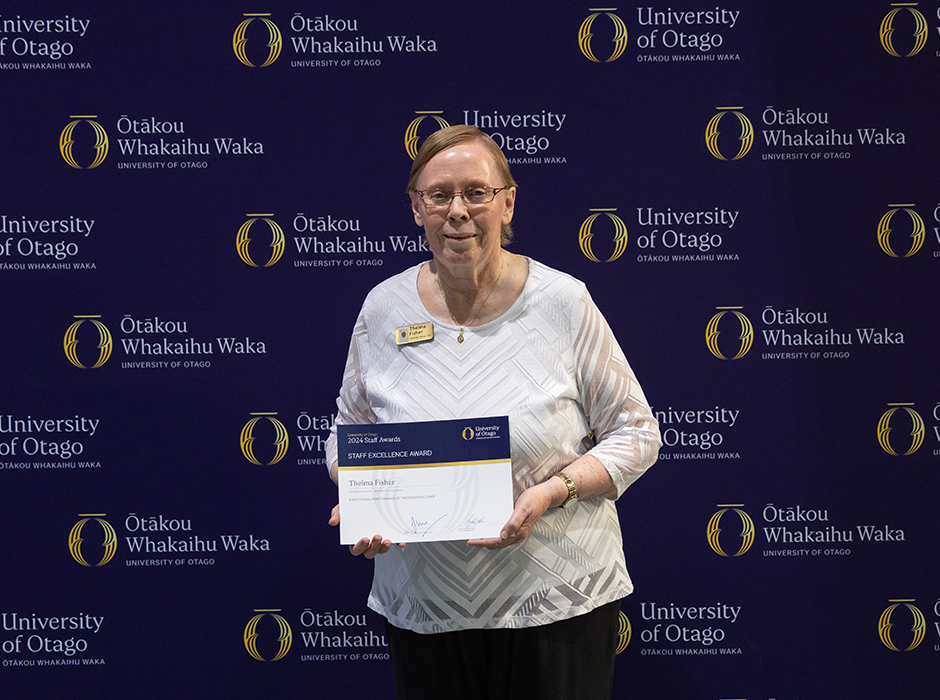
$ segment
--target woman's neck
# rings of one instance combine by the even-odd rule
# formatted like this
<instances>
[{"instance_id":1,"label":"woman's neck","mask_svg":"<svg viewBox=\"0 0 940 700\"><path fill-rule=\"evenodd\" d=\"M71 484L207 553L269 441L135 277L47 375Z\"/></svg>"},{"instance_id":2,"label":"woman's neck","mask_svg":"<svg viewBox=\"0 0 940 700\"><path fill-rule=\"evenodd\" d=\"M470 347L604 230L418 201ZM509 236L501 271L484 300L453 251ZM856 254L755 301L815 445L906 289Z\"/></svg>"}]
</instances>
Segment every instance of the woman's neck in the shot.
<instances>
[{"instance_id":1,"label":"woman's neck","mask_svg":"<svg viewBox=\"0 0 940 700\"><path fill-rule=\"evenodd\" d=\"M418 291L425 308L438 320L468 328L485 324L497 318L507 311L522 293L529 271L528 259L503 251L498 269L474 277L466 276L447 277L446 269L441 275L442 267L434 260L420 268L418 276Z\"/></svg>"}]
</instances>

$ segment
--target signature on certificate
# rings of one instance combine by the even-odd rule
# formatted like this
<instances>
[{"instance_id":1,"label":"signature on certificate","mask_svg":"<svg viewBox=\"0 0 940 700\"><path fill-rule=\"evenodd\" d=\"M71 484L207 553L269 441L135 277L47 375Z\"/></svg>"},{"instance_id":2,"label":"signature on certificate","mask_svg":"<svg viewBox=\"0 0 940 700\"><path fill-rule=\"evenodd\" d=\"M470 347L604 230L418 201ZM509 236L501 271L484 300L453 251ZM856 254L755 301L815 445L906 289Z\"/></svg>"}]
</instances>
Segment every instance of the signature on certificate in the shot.
<instances>
[{"instance_id":1,"label":"signature on certificate","mask_svg":"<svg viewBox=\"0 0 940 700\"><path fill-rule=\"evenodd\" d=\"M411 528L409 532L423 537L427 535L431 528L448 515L444 514L432 522L425 520L416 520L413 516L411 519Z\"/></svg>"}]
</instances>

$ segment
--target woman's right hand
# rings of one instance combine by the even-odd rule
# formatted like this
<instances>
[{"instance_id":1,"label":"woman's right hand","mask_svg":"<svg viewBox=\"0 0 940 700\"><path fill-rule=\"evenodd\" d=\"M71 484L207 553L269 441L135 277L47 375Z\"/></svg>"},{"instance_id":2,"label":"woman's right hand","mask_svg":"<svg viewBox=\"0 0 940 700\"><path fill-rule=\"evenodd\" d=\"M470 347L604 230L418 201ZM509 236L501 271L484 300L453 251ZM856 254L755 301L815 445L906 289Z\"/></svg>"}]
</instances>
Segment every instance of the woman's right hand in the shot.
<instances>
[{"instance_id":1,"label":"woman's right hand","mask_svg":"<svg viewBox=\"0 0 940 700\"><path fill-rule=\"evenodd\" d=\"M388 553L392 545L391 541L387 539L383 539L380 535L376 535L371 538L362 538L353 545L349 545L349 549L352 555L356 556L365 555L366 559L371 559L380 554ZM339 525L340 521L339 503L333 509L330 517L329 524L334 527ZM399 547L404 548L406 543L399 543Z\"/></svg>"}]
</instances>

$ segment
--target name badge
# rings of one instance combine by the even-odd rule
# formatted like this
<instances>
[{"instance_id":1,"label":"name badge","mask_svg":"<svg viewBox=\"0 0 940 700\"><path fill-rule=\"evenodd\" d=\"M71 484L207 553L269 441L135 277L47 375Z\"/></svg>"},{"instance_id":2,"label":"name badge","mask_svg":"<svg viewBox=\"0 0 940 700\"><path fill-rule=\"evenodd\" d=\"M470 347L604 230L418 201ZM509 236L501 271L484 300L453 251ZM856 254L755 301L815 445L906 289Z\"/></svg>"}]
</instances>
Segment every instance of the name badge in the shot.
<instances>
[{"instance_id":1,"label":"name badge","mask_svg":"<svg viewBox=\"0 0 940 700\"><path fill-rule=\"evenodd\" d=\"M396 329L396 345L404 345L433 339L433 325L430 321L425 323L403 326Z\"/></svg>"}]
</instances>

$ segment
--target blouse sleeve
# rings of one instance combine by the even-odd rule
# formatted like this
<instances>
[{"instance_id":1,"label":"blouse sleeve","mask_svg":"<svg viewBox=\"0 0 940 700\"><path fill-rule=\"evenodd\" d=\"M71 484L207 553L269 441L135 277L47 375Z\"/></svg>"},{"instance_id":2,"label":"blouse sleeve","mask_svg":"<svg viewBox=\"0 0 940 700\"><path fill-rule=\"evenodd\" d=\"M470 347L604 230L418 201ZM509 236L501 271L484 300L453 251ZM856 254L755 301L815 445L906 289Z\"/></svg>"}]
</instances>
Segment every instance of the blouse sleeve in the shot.
<instances>
[{"instance_id":1,"label":"blouse sleeve","mask_svg":"<svg viewBox=\"0 0 940 700\"><path fill-rule=\"evenodd\" d=\"M360 313L353 330L340 392L337 402L337 416L326 443L326 463L328 471L338 457L336 424L355 424L376 423L377 419L368 402L365 380L369 362L368 330L365 318L365 306Z\"/></svg>"},{"instance_id":2,"label":"blouse sleeve","mask_svg":"<svg viewBox=\"0 0 940 700\"><path fill-rule=\"evenodd\" d=\"M656 461L661 443L659 427L642 390L624 354L607 322L585 288L582 296L575 304L572 330L576 370L583 409L594 434L595 446L588 452L605 466L613 481L617 498Z\"/></svg>"}]
</instances>

